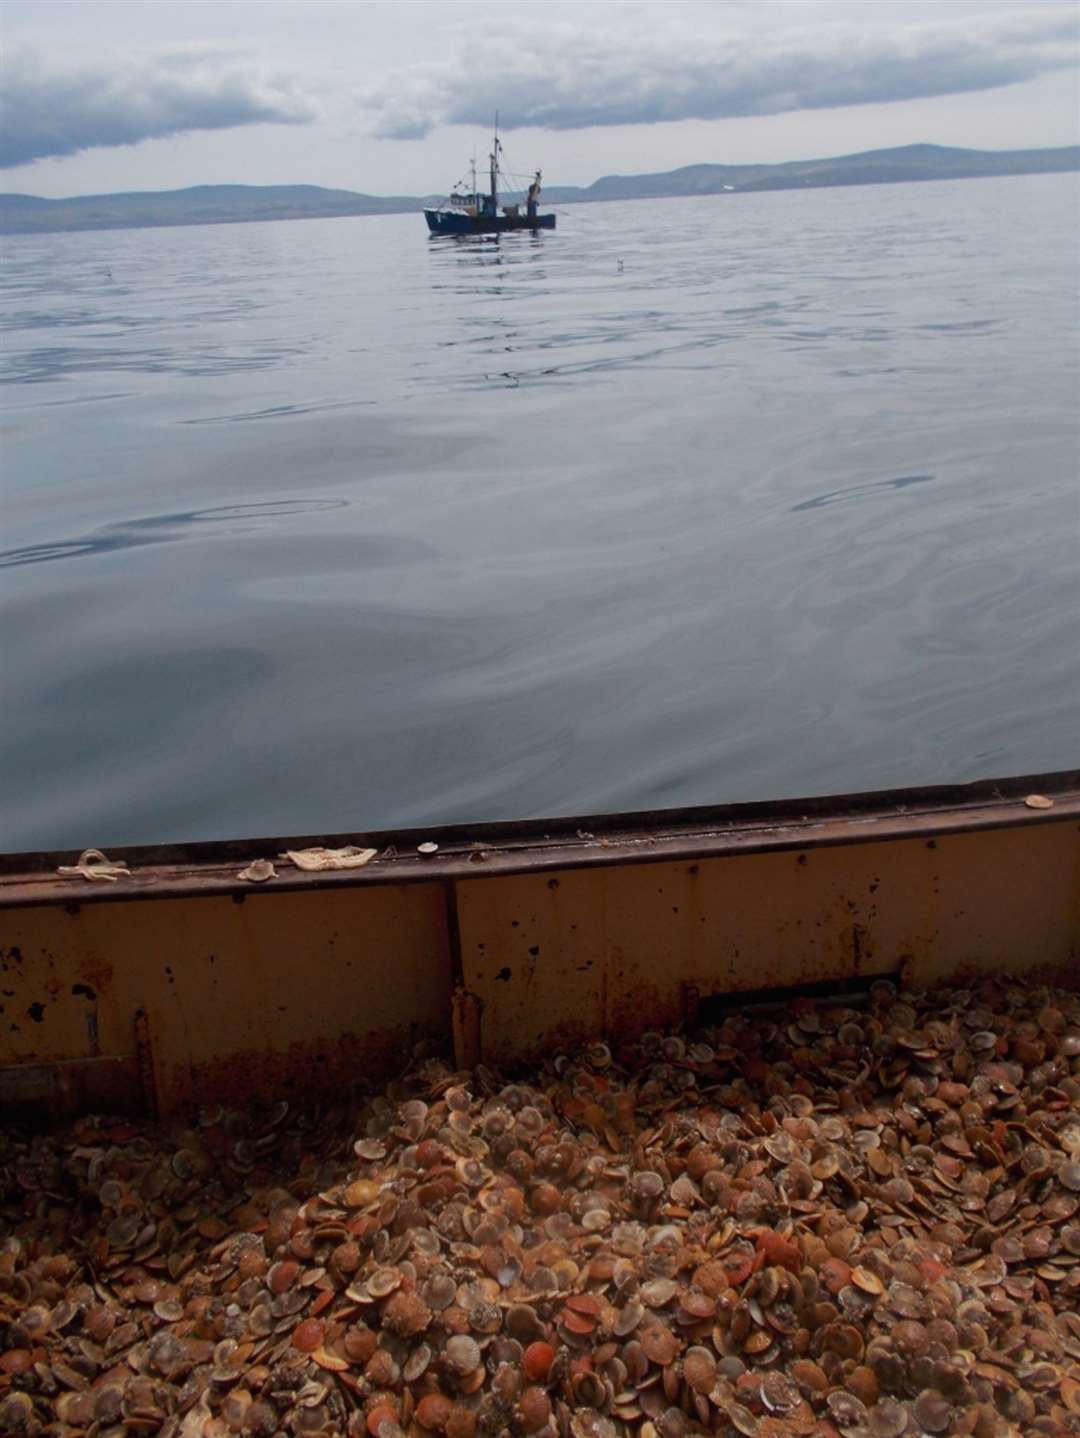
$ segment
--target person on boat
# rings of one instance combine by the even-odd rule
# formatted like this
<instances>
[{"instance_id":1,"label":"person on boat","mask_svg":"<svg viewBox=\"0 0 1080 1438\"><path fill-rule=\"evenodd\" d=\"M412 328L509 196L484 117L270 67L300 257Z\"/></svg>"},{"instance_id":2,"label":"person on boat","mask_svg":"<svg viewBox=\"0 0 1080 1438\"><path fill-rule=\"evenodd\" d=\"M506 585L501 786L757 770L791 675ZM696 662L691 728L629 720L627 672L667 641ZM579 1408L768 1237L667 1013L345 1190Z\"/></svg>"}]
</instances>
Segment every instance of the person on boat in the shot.
<instances>
[{"instance_id":1,"label":"person on boat","mask_svg":"<svg viewBox=\"0 0 1080 1438\"><path fill-rule=\"evenodd\" d=\"M541 190L541 171L537 170L534 180L527 193L527 215L529 219L537 218L538 201Z\"/></svg>"}]
</instances>

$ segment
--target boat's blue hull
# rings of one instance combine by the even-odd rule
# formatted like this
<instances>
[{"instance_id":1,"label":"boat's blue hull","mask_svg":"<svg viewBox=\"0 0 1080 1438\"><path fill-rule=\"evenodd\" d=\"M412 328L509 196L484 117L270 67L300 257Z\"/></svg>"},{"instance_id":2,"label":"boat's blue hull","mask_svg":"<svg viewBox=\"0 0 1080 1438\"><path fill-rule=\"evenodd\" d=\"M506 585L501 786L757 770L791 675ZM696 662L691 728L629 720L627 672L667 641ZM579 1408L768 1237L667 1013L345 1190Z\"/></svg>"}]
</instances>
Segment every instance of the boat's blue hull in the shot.
<instances>
[{"instance_id":1,"label":"boat's blue hull","mask_svg":"<svg viewBox=\"0 0 1080 1438\"><path fill-rule=\"evenodd\" d=\"M429 229L433 234L454 236L478 234L499 233L520 230L554 229L556 220L555 214L539 214L531 218L526 215L484 215L474 216L455 211L425 209L424 213Z\"/></svg>"}]
</instances>

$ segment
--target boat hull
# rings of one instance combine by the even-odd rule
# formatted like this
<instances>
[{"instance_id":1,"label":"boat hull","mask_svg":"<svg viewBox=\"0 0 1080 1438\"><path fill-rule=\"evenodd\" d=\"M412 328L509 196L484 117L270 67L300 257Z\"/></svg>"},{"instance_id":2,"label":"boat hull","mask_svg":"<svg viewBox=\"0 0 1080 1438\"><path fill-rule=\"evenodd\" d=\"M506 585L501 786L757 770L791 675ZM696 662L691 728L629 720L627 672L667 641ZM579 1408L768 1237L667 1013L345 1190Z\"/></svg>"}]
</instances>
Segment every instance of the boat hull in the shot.
<instances>
[{"instance_id":1,"label":"boat hull","mask_svg":"<svg viewBox=\"0 0 1080 1438\"><path fill-rule=\"evenodd\" d=\"M553 213L539 214L532 218L522 215L471 216L462 212L425 209L424 214L430 232L435 235L456 236L479 234L496 234L520 230L555 229L556 217Z\"/></svg>"},{"instance_id":2,"label":"boat hull","mask_svg":"<svg viewBox=\"0 0 1080 1438\"><path fill-rule=\"evenodd\" d=\"M524 824L126 850L130 875L110 884L56 875L70 854L0 856L0 986L5 990L0 1104L54 1116L98 1108L170 1113L201 1103L347 1091L397 1070L419 1043L452 1051L459 1065L518 1062L593 1034L629 1040L647 1029L693 1023L710 1006L763 990L838 989L887 977L903 986L1002 973L1076 983L1080 958L1080 776L1079 772L960 787ZM280 853L314 844L370 844L378 856L363 868L313 873L292 867ZM275 863L276 876L261 885L238 877L259 856ZM1024 798L1034 788L1051 798L1051 807L1030 807Z\"/></svg>"}]
</instances>

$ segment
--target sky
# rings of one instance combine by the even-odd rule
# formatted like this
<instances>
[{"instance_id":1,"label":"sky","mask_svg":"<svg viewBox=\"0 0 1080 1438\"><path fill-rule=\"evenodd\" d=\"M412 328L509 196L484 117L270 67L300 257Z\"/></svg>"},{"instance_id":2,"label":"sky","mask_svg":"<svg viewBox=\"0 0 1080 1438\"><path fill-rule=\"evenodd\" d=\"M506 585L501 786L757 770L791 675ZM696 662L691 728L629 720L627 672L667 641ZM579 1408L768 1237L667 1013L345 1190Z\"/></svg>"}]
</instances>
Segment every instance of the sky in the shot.
<instances>
[{"instance_id":1,"label":"sky","mask_svg":"<svg viewBox=\"0 0 1080 1438\"><path fill-rule=\"evenodd\" d=\"M399 0L392 4L347 0L0 0L0 190L48 197L219 184L314 184L381 195L441 194L465 174L470 156L485 157L496 110L509 170L523 176L542 166L546 184L588 185L601 176L670 170L687 164L780 162L926 142L972 148L1012 149L1080 144L1080 0L591 0Z\"/></svg>"}]
</instances>

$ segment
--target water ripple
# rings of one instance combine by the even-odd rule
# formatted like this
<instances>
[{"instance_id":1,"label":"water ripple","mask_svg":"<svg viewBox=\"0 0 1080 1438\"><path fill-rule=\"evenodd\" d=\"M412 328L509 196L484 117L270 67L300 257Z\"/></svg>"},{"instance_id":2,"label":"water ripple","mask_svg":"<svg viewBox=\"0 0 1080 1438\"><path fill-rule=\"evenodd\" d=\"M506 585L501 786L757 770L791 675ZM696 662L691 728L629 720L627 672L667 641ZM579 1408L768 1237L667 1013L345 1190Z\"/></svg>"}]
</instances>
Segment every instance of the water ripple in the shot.
<instances>
[{"instance_id":1,"label":"water ripple","mask_svg":"<svg viewBox=\"0 0 1080 1438\"><path fill-rule=\"evenodd\" d=\"M792 506L790 512L797 513L817 509L836 504L858 501L895 491L900 491L913 485L932 482L935 476L927 474L918 474L866 482L827 492Z\"/></svg>"},{"instance_id":2,"label":"water ripple","mask_svg":"<svg viewBox=\"0 0 1080 1438\"><path fill-rule=\"evenodd\" d=\"M252 527L252 520L276 519L349 507L347 499L308 499L276 500L250 504L234 504L129 520L105 526L85 537L71 540L31 545L0 551L0 569L104 554L116 551L192 538L191 527L206 524L229 524L236 533Z\"/></svg>"}]
</instances>

